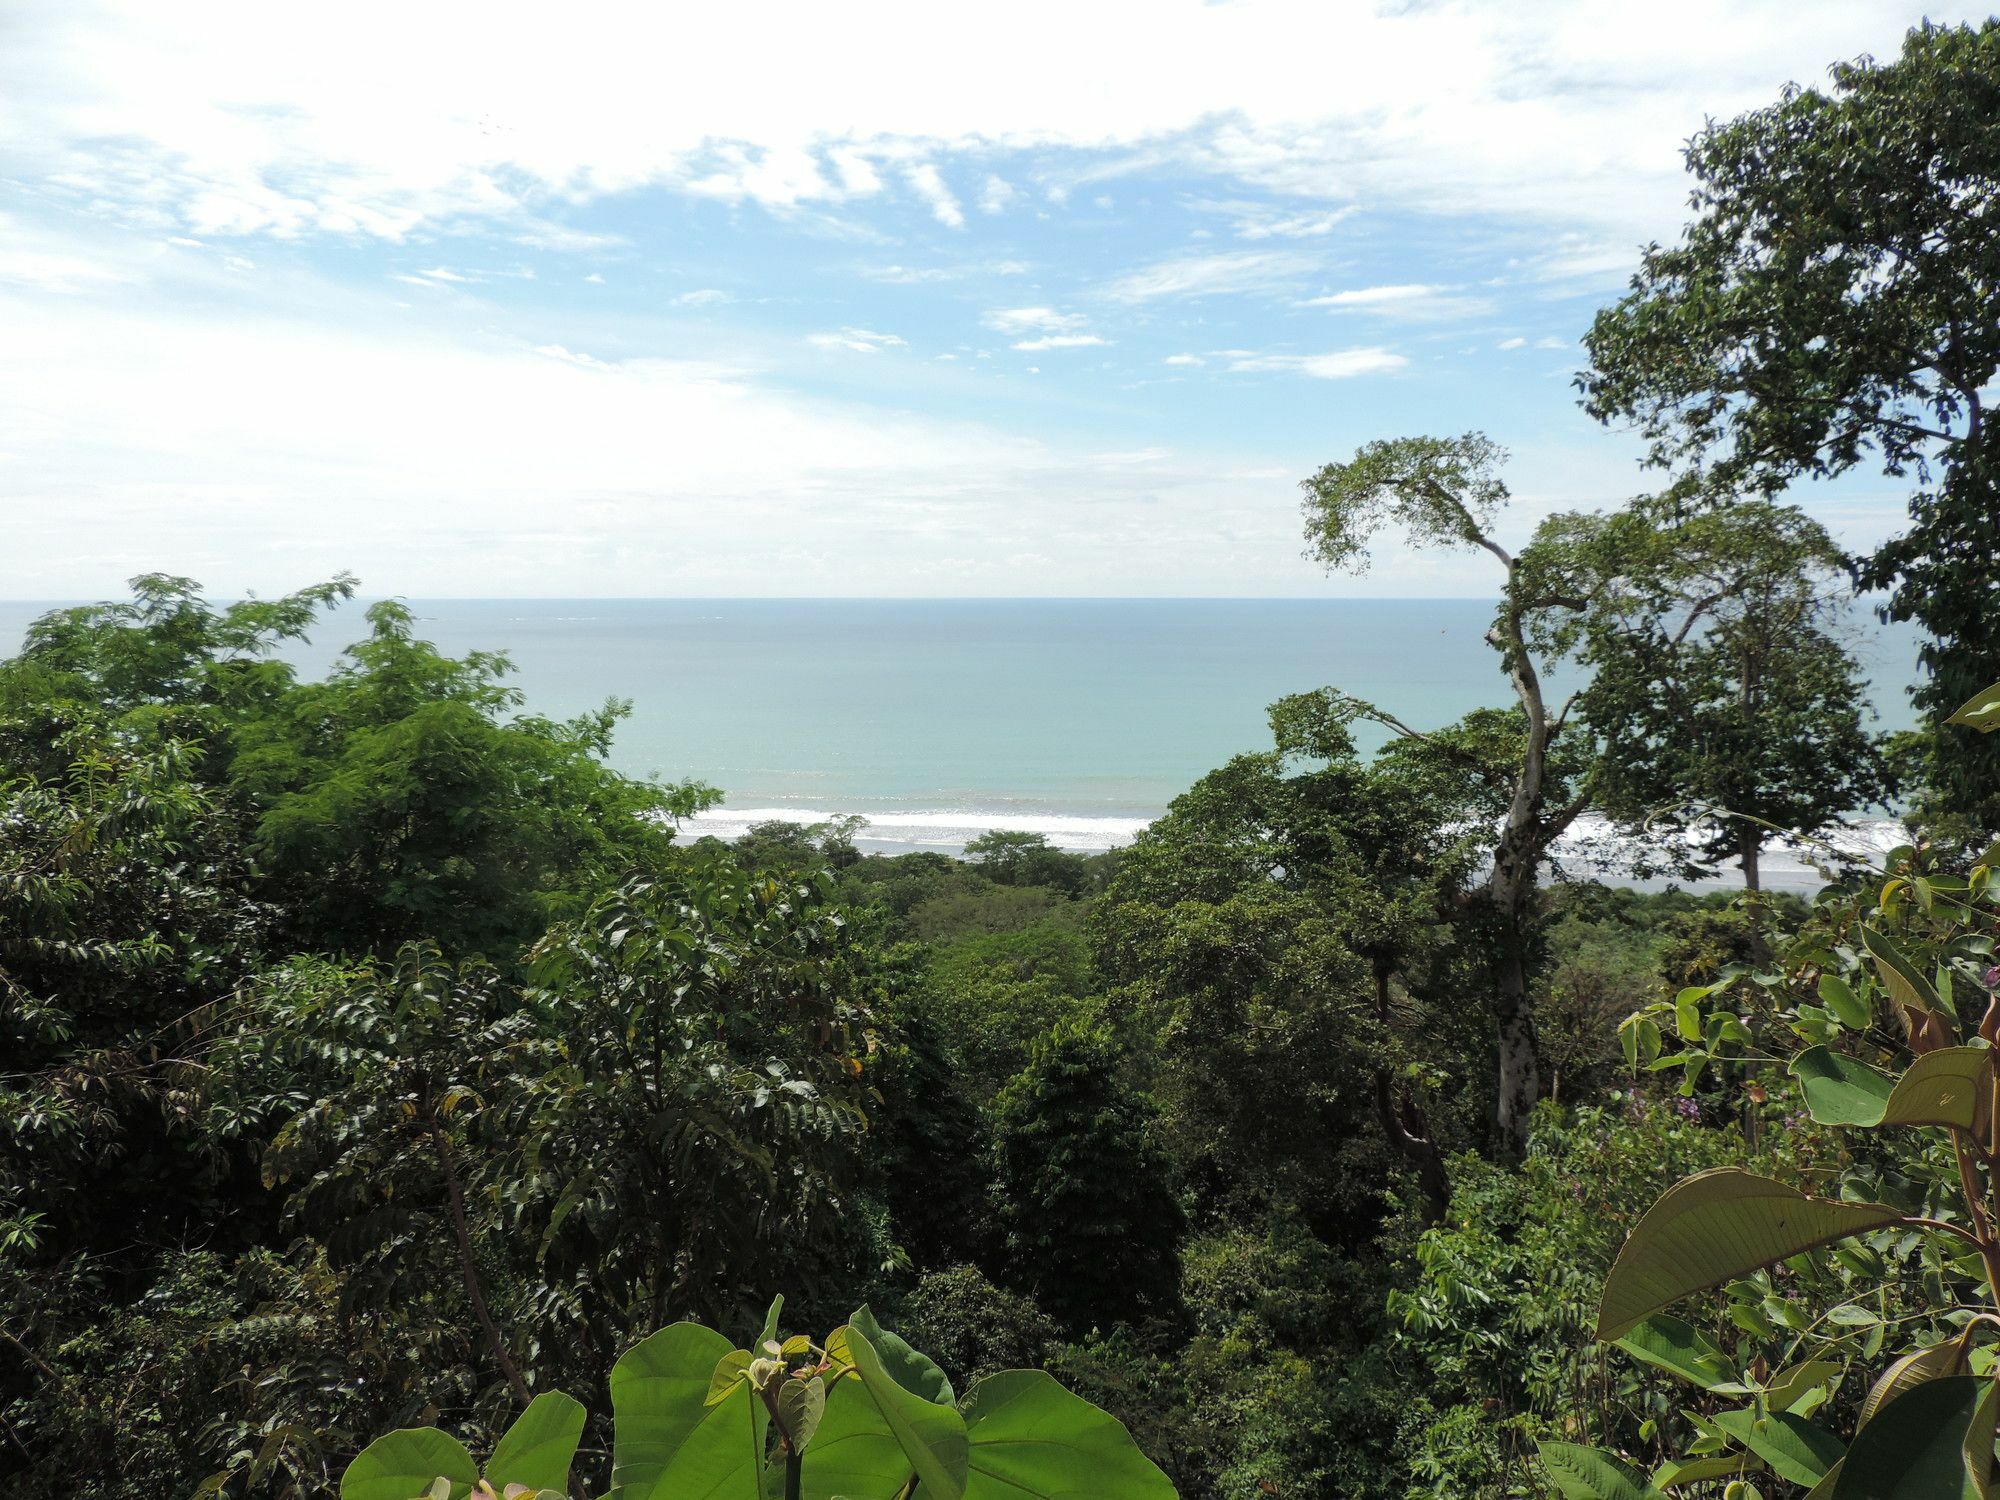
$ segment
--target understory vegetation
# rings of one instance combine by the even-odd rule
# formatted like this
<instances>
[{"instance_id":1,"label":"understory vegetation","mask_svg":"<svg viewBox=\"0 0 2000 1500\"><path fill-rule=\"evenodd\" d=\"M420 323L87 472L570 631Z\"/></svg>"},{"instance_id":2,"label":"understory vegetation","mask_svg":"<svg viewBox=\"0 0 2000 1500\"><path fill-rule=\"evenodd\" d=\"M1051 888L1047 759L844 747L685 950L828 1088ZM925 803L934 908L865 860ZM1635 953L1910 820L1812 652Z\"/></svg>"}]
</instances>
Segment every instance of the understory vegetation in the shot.
<instances>
[{"instance_id":1,"label":"understory vegetation","mask_svg":"<svg viewBox=\"0 0 2000 1500\"><path fill-rule=\"evenodd\" d=\"M683 832L714 790L624 777L607 760L624 705L558 723L526 710L499 655L443 656L394 602L354 620L345 576L281 599L212 603L190 579L139 577L128 600L48 613L0 668L0 1487L9 1497L320 1496L468 1495L480 1483L602 1495L1056 1495L1065 1475L994 1457L1019 1421L1090 1453L1092 1493L1194 1499L1991 1495L2000 1321L2000 845L2000 698L1995 647L1996 474L1979 403L2000 362L1992 266L2000 27L1914 32L1901 61L1864 65L1697 139L1698 221L1591 330L1586 406L1647 431L1666 482L1614 512L1558 514L1507 547L1505 454L1478 433L1374 441L1304 481L1305 544L1330 570L1358 567L1383 526L1494 560L1493 703L1444 726L1311 683L1271 708L1269 738L1198 780L1126 850L1087 856L995 832L957 856L862 852L854 823L761 825L730 845ZM1878 736L1844 627L1855 571L1930 632L1921 731ZM1909 534L1858 560L1778 491L1875 457L1922 480ZM1907 811L1908 843L1865 866L1816 841L1861 807ZM1790 835L1825 861L1816 891L1767 890L1767 852ZM355 642L317 681L286 664L291 642L336 629ZM1586 817L1622 834L1625 864L1593 866L1572 844ZM1850 200L1853 180L1904 213L1885 229ZM1734 358L1827 327L1760 369ZM1557 702L1558 668L1589 684Z\"/></svg>"}]
</instances>

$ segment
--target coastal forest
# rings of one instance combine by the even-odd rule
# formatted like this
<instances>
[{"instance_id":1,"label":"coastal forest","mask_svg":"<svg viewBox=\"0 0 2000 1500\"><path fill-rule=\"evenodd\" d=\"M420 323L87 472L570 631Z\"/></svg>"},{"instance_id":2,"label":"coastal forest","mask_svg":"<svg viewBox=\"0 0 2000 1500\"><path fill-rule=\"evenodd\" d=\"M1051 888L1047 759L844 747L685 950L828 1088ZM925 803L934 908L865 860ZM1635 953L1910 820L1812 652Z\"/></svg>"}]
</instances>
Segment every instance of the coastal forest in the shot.
<instances>
[{"instance_id":1,"label":"coastal forest","mask_svg":"<svg viewBox=\"0 0 2000 1500\"><path fill-rule=\"evenodd\" d=\"M358 606L347 575L278 598L220 600L181 576L138 576L124 598L46 613L0 668L0 1493L23 1500L584 1495L722 1497L1571 1500L1980 1497L2000 1493L2000 734L2000 434L1983 417L2000 365L2000 26L1933 28L1692 139L1685 232L1636 256L1630 289L1584 332L1583 410L1647 442L1646 492L1615 508L1553 514L1510 547L1508 454L1482 433L1389 432L1300 479L1300 545L1336 576L1390 532L1491 564L1490 704L1446 725L1312 681L1270 707L1268 736L1196 781L1129 848L1086 856L1002 830L953 855L864 853L855 821L762 825L726 844L687 827L714 789L620 775L607 762L626 704L560 722L532 712L501 653L441 654L405 605ZM1877 733L1851 622L1869 608L1922 631L1916 731ZM1851 474L1900 487L1908 519L1878 550L1851 556L1814 512L1818 486ZM1837 835L1868 808L1903 819L1904 843L1864 857ZM302 676L286 653L306 635L352 642L324 676ZM1764 878L1779 847L1821 871L1803 892ZM1573 835L1601 825L1620 835L1594 858Z\"/></svg>"}]
</instances>

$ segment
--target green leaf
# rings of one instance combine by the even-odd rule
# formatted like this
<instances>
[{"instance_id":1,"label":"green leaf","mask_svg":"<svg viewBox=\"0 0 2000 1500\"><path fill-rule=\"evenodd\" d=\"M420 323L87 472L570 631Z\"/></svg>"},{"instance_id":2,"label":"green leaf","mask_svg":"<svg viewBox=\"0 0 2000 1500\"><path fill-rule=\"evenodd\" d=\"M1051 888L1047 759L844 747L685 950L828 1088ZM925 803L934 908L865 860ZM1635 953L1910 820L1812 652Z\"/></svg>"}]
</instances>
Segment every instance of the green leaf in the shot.
<instances>
[{"instance_id":1,"label":"green leaf","mask_svg":"<svg viewBox=\"0 0 2000 1500\"><path fill-rule=\"evenodd\" d=\"M1043 1371L1002 1371L975 1384L968 1397L969 1471L964 1500L1175 1500L1175 1489L1162 1471L1141 1453L1122 1424L1107 1413L1068 1391Z\"/></svg>"},{"instance_id":2,"label":"green leaf","mask_svg":"<svg viewBox=\"0 0 2000 1500\"><path fill-rule=\"evenodd\" d=\"M438 1477L448 1480L450 1500L464 1500L479 1477L469 1452L457 1439L432 1427L395 1430L371 1442L348 1466L341 1479L340 1500L416 1500L428 1494Z\"/></svg>"},{"instance_id":3,"label":"green leaf","mask_svg":"<svg viewBox=\"0 0 2000 1500\"><path fill-rule=\"evenodd\" d=\"M1819 1046L1798 1055L1791 1070L1800 1079L1810 1114L1820 1123L1840 1125L1949 1126L1971 1130L1981 1110L1994 1061L1993 1050L1983 1047L1947 1047L1918 1057L1900 1079L1892 1080L1861 1063Z\"/></svg>"},{"instance_id":4,"label":"green leaf","mask_svg":"<svg viewBox=\"0 0 2000 1500\"><path fill-rule=\"evenodd\" d=\"M938 1404L956 1406L956 1395L949 1379L938 1365L898 1336L880 1327L866 1305L853 1313L848 1326L861 1332L874 1348L888 1374L906 1390Z\"/></svg>"},{"instance_id":5,"label":"green leaf","mask_svg":"<svg viewBox=\"0 0 2000 1500\"><path fill-rule=\"evenodd\" d=\"M1653 1205L1622 1247L1601 1295L1596 1337L1613 1341L1683 1297L1836 1239L1901 1222L1900 1211L1880 1204L1838 1202L1811 1198L1783 1184L1736 1168L1718 1168L1685 1178Z\"/></svg>"},{"instance_id":6,"label":"green leaf","mask_svg":"<svg viewBox=\"0 0 2000 1500\"><path fill-rule=\"evenodd\" d=\"M780 1383L777 1402L779 1418L790 1437L795 1451L803 1453L811 1442L822 1420L826 1405L825 1383L821 1377L813 1376L804 1380L788 1378Z\"/></svg>"},{"instance_id":7,"label":"green leaf","mask_svg":"<svg viewBox=\"0 0 2000 1500\"><path fill-rule=\"evenodd\" d=\"M1846 1451L1839 1438L1803 1418L1780 1410L1760 1419L1754 1408L1721 1413L1714 1418L1716 1425L1764 1461L1780 1477L1807 1488L1817 1484Z\"/></svg>"},{"instance_id":8,"label":"green leaf","mask_svg":"<svg viewBox=\"0 0 2000 1500\"><path fill-rule=\"evenodd\" d=\"M1543 1441L1538 1444L1538 1453L1545 1468L1565 1500L1662 1500L1661 1495L1638 1470L1611 1455L1589 1447L1561 1442Z\"/></svg>"},{"instance_id":9,"label":"green leaf","mask_svg":"<svg viewBox=\"0 0 2000 1500\"><path fill-rule=\"evenodd\" d=\"M1731 1478L1763 1469L1762 1462L1751 1453L1731 1452L1726 1454L1667 1462L1655 1471L1652 1477L1652 1484L1660 1490L1720 1478Z\"/></svg>"},{"instance_id":10,"label":"green leaf","mask_svg":"<svg viewBox=\"0 0 2000 1500\"><path fill-rule=\"evenodd\" d=\"M889 1373L873 1343L860 1328L850 1323L846 1329L848 1351L862 1386L903 1451L910 1468L920 1479L923 1493L932 1500L958 1500L965 1486L967 1440L965 1423L952 1406L942 1406L904 1387Z\"/></svg>"},{"instance_id":11,"label":"green leaf","mask_svg":"<svg viewBox=\"0 0 2000 1500\"><path fill-rule=\"evenodd\" d=\"M1944 722L1971 727L1983 733L1991 733L2000 728L2000 683L1996 683L1972 697Z\"/></svg>"},{"instance_id":12,"label":"green leaf","mask_svg":"<svg viewBox=\"0 0 2000 1500\"><path fill-rule=\"evenodd\" d=\"M1898 1358L1877 1379L1865 1397L1859 1415L1859 1424L1864 1425L1900 1394L1925 1381L1964 1374L1967 1368L1965 1345L1958 1339L1947 1339L1937 1344L1914 1350Z\"/></svg>"},{"instance_id":13,"label":"green leaf","mask_svg":"<svg viewBox=\"0 0 2000 1500\"><path fill-rule=\"evenodd\" d=\"M706 1400L713 1372L731 1345L722 1335L692 1323L678 1323L657 1332L629 1350L613 1367L610 1386L614 1414L613 1484L621 1500L679 1500L690 1493L712 1500L758 1500L762 1460L751 1394L710 1407Z\"/></svg>"},{"instance_id":14,"label":"green leaf","mask_svg":"<svg viewBox=\"0 0 2000 1500\"><path fill-rule=\"evenodd\" d=\"M1969 1376L1953 1376L1918 1383L1891 1399L1856 1435L1832 1492L1832 1500L1983 1500L1988 1490L1987 1476L1968 1473L1967 1452L1982 1442L1990 1464L1994 1416L1991 1383Z\"/></svg>"},{"instance_id":15,"label":"green leaf","mask_svg":"<svg viewBox=\"0 0 2000 1500\"><path fill-rule=\"evenodd\" d=\"M1800 1053L1791 1064L1790 1072L1799 1080L1809 1115L1819 1123L1833 1125L1878 1125L1895 1086L1894 1080L1863 1063L1820 1045Z\"/></svg>"},{"instance_id":16,"label":"green leaf","mask_svg":"<svg viewBox=\"0 0 2000 1500\"><path fill-rule=\"evenodd\" d=\"M1767 1409L1780 1412L1792 1410L1807 1395L1841 1373L1843 1367L1839 1362L1822 1359L1810 1359L1787 1368L1772 1378L1761 1393Z\"/></svg>"},{"instance_id":17,"label":"green leaf","mask_svg":"<svg viewBox=\"0 0 2000 1500\"><path fill-rule=\"evenodd\" d=\"M1819 998L1843 1025L1853 1030L1865 1030L1872 1021L1872 1009L1840 976L1829 973L1821 976L1818 985Z\"/></svg>"},{"instance_id":18,"label":"green leaf","mask_svg":"<svg viewBox=\"0 0 2000 1500\"><path fill-rule=\"evenodd\" d=\"M1865 925L1858 928L1861 944L1875 960L1883 984L1897 1003L1921 1011L1950 1012L1935 989L1887 933Z\"/></svg>"},{"instance_id":19,"label":"green leaf","mask_svg":"<svg viewBox=\"0 0 2000 1500\"><path fill-rule=\"evenodd\" d=\"M912 1476L912 1465L857 1375L850 1373L835 1380L828 1391L824 1413L803 1464L803 1500L832 1500L836 1497L896 1496Z\"/></svg>"},{"instance_id":20,"label":"green leaf","mask_svg":"<svg viewBox=\"0 0 2000 1500\"><path fill-rule=\"evenodd\" d=\"M494 1449L486 1469L486 1478L493 1489L504 1494L508 1485L520 1485L532 1491L568 1491L570 1468L584 1428L586 1414L582 1404L559 1392L540 1393L505 1432Z\"/></svg>"},{"instance_id":21,"label":"green leaf","mask_svg":"<svg viewBox=\"0 0 2000 1500\"><path fill-rule=\"evenodd\" d=\"M1682 1320L1664 1314L1652 1316L1615 1341L1617 1346L1643 1361L1661 1368L1703 1389L1734 1395L1749 1394L1713 1339Z\"/></svg>"},{"instance_id":22,"label":"green leaf","mask_svg":"<svg viewBox=\"0 0 2000 1500\"><path fill-rule=\"evenodd\" d=\"M718 1360L711 1374L705 1404L712 1406L724 1400L745 1384L753 1357L748 1350L732 1349Z\"/></svg>"}]
</instances>

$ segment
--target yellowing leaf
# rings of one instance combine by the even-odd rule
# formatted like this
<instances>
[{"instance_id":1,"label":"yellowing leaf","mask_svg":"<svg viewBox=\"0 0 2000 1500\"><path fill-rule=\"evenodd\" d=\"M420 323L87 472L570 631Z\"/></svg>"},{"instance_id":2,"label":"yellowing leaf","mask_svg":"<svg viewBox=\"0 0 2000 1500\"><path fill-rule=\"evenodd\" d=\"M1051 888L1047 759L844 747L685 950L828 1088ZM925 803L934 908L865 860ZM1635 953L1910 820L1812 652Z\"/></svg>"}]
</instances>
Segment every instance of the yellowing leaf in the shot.
<instances>
[{"instance_id":1,"label":"yellowing leaf","mask_svg":"<svg viewBox=\"0 0 2000 1500\"><path fill-rule=\"evenodd\" d=\"M1951 715L1945 722L1967 726L1984 733L1990 733L2000 729L2000 683L1996 683L1975 695Z\"/></svg>"}]
</instances>

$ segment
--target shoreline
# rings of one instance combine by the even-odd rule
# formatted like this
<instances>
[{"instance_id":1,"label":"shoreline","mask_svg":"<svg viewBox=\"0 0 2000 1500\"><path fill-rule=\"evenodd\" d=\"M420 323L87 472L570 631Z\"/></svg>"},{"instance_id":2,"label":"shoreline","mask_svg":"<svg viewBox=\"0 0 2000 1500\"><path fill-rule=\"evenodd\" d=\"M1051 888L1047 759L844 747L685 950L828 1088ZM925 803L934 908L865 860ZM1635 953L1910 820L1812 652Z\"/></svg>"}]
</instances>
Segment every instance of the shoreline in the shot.
<instances>
[{"instance_id":1,"label":"shoreline","mask_svg":"<svg viewBox=\"0 0 2000 1500\"><path fill-rule=\"evenodd\" d=\"M928 851L961 857L967 843L990 831L1042 833L1054 847L1068 853L1103 854L1127 846L1160 814L1115 816L1040 812L999 812L968 808L888 810L849 813L838 809L789 806L723 807L696 815L682 827L683 838L713 837L732 842L758 823L781 822L808 825L850 816L862 819L853 839L856 848L871 854L895 855ZM1764 847L1762 865L1764 889L1809 894L1827 883L1811 861L1825 857L1828 845L1852 858L1871 860L1906 840L1907 834L1898 821L1880 816L1858 819L1813 844L1774 839ZM1654 891L1673 886L1704 891L1741 887L1733 865L1725 864L1714 878L1690 880L1635 876L1623 864L1637 842L1615 834L1604 819L1587 815L1557 844L1555 863L1565 876Z\"/></svg>"}]
</instances>

